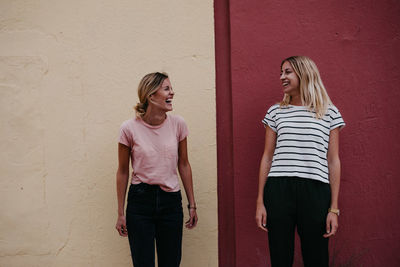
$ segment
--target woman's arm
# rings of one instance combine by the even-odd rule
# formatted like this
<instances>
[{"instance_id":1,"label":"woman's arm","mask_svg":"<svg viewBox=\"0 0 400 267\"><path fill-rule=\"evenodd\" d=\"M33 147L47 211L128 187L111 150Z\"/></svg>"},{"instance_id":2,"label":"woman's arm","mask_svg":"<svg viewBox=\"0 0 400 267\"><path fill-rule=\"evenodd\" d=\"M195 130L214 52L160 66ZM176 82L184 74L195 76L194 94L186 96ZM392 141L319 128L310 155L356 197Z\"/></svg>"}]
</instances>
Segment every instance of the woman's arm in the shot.
<instances>
[{"instance_id":1,"label":"woman's arm","mask_svg":"<svg viewBox=\"0 0 400 267\"><path fill-rule=\"evenodd\" d=\"M328 166L329 172L329 177L331 192L331 202L330 209L338 209L338 199L340 183L340 174L341 168L339 156L339 127L330 132L330 138L328 150L327 155ZM338 226L338 215L332 212L328 212L326 223L326 234L324 234L324 237L328 237L332 236L336 233Z\"/></svg>"},{"instance_id":2,"label":"woman's arm","mask_svg":"<svg viewBox=\"0 0 400 267\"><path fill-rule=\"evenodd\" d=\"M129 179L129 166L130 152L130 148L120 143L118 145L118 169L116 175L117 194L118 206L118 214L116 226L117 230L121 236L127 236L126 223L126 218L124 213L125 199L128 181Z\"/></svg>"},{"instance_id":3,"label":"woman's arm","mask_svg":"<svg viewBox=\"0 0 400 267\"><path fill-rule=\"evenodd\" d=\"M192 176L192 172L190 164L188 159L187 146L187 138L186 138L179 142L178 155L178 168L180 176L182 180L183 184L189 204L189 216L190 216L189 220L185 223L186 227L190 229L196 227L198 219L196 211L196 204L194 196Z\"/></svg>"},{"instance_id":4,"label":"woman's arm","mask_svg":"<svg viewBox=\"0 0 400 267\"><path fill-rule=\"evenodd\" d=\"M270 127L266 127L265 143L264 152L261 160L259 174L259 180L257 202L256 211L256 215L255 217L257 225L261 230L267 231L266 224L267 217L266 210L264 204L264 188L267 178L269 172L271 167L273 156L275 150L276 142L276 134Z\"/></svg>"}]
</instances>

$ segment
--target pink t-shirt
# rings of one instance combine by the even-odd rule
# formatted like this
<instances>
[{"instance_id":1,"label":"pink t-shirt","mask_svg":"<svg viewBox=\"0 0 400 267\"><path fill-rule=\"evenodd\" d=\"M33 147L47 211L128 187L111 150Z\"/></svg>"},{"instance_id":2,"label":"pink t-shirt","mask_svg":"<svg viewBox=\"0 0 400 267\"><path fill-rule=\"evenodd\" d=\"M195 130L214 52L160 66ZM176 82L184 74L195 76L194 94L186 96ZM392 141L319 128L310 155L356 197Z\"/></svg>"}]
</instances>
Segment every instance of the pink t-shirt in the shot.
<instances>
[{"instance_id":1,"label":"pink t-shirt","mask_svg":"<svg viewBox=\"0 0 400 267\"><path fill-rule=\"evenodd\" d=\"M131 162L133 170L132 175L132 184L136 184L143 183L160 185L162 189L168 192L175 192L180 190L177 171L178 155L178 143L188 136L188 129L182 117L174 115L168 115L162 124L155 126L150 125L146 123L140 118L133 118L122 123L120 131L119 143L128 146L131 150Z\"/></svg>"}]
</instances>

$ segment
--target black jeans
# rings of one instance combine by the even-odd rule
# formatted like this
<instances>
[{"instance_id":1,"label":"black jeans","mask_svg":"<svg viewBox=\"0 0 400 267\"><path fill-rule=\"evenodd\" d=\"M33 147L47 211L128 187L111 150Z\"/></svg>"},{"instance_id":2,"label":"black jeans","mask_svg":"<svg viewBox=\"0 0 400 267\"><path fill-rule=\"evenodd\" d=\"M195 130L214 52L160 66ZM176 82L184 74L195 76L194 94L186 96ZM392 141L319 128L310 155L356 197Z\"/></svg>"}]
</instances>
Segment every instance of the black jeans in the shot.
<instances>
[{"instance_id":1,"label":"black jeans","mask_svg":"<svg viewBox=\"0 0 400 267\"><path fill-rule=\"evenodd\" d=\"M135 267L151 267L155 266L155 243L156 243L158 263L158 267L179 267L181 259L183 215L181 200L181 191L175 192L166 192L156 185L151 185L143 183L137 185L131 185L129 189L126 216L128 236L133 263Z\"/></svg>"},{"instance_id":2,"label":"black jeans","mask_svg":"<svg viewBox=\"0 0 400 267\"><path fill-rule=\"evenodd\" d=\"M319 181L295 177L269 177L264 188L264 202L267 212L267 224L271 263L272 267L290 267L293 265L294 243L294 236L296 226L300 238L304 267L328 267L329 263L328 246L328 238L324 238L323 235L326 231L326 219L330 202L330 185Z\"/></svg>"}]
</instances>

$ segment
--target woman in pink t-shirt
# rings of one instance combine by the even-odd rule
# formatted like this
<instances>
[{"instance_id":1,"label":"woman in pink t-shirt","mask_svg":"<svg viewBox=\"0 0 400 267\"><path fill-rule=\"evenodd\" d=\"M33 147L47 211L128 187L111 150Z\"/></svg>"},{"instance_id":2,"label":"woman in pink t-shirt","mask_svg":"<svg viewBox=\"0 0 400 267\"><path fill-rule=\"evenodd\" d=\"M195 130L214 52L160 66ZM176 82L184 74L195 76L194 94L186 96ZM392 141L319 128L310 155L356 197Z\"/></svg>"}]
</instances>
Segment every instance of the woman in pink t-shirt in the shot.
<instances>
[{"instance_id":1,"label":"woman in pink t-shirt","mask_svg":"<svg viewBox=\"0 0 400 267\"><path fill-rule=\"evenodd\" d=\"M178 169L188 200L189 219L185 224L187 228L192 229L197 225L196 203L194 198L191 167L188 160L187 147L187 141L188 129L182 117L167 114L172 108L173 90L167 74L158 72L147 74L141 81L138 88L139 102L135 108L136 112L136 117L126 121L121 125L118 149L119 167L116 175L117 183L118 213L116 228L121 236L128 236L134 267L150 267L155 265L154 245L156 242L158 267L170 267L179 266L181 258L182 232L183 222L182 200L177 171ZM129 177L129 160L133 168L131 183L128 194L126 216L124 210L126 193Z\"/></svg>"}]
</instances>

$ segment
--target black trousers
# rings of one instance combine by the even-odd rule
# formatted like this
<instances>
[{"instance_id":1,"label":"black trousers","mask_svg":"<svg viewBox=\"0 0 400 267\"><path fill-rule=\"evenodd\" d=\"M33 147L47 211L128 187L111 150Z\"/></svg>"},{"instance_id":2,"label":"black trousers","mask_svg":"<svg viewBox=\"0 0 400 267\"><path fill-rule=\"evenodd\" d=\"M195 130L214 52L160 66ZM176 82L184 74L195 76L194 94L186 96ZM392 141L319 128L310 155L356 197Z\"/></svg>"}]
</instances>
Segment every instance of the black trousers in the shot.
<instances>
[{"instance_id":1,"label":"black trousers","mask_svg":"<svg viewBox=\"0 0 400 267\"><path fill-rule=\"evenodd\" d=\"M151 267L155 266L155 244L156 244L158 264L159 267L179 267L181 259L183 215L181 200L181 192L166 192L156 185L151 185L143 183L137 185L131 185L129 189L126 216L128 236L133 263L135 267Z\"/></svg>"},{"instance_id":2,"label":"black trousers","mask_svg":"<svg viewBox=\"0 0 400 267\"><path fill-rule=\"evenodd\" d=\"M293 265L294 249L294 236L296 226L300 238L304 267L328 267L329 263L328 246L328 239L322 236L326 231L326 219L330 202L330 185L319 181L295 177L269 177L264 188L264 202L267 212L267 224L271 263L272 267L290 267Z\"/></svg>"}]
</instances>

